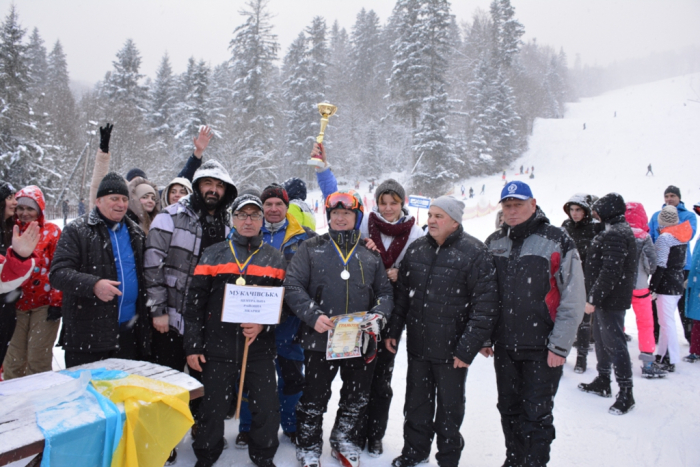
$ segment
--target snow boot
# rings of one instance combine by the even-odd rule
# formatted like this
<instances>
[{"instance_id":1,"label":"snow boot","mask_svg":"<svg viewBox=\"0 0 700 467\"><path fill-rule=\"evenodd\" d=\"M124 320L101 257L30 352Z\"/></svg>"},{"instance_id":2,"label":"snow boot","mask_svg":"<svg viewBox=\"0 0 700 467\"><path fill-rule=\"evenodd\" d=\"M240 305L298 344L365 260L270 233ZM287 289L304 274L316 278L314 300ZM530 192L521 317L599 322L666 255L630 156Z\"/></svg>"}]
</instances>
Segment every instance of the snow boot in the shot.
<instances>
[{"instance_id":1,"label":"snow boot","mask_svg":"<svg viewBox=\"0 0 700 467\"><path fill-rule=\"evenodd\" d=\"M377 458L383 454L383 448L382 441L378 440L368 439L367 444L368 453L370 457Z\"/></svg>"},{"instance_id":2,"label":"snow boot","mask_svg":"<svg viewBox=\"0 0 700 467\"><path fill-rule=\"evenodd\" d=\"M173 465L176 463L177 457L177 450L175 449L173 449L170 454L165 464L166 466Z\"/></svg>"},{"instance_id":3,"label":"snow boot","mask_svg":"<svg viewBox=\"0 0 700 467\"><path fill-rule=\"evenodd\" d=\"M700 355L694 354L692 353L687 356L683 358L683 361L690 363L694 363L700 360Z\"/></svg>"},{"instance_id":4,"label":"snow boot","mask_svg":"<svg viewBox=\"0 0 700 467\"><path fill-rule=\"evenodd\" d=\"M332 457L340 463L342 467L359 467L360 463L360 457L358 453L342 453L334 449L331 452Z\"/></svg>"},{"instance_id":5,"label":"snow boot","mask_svg":"<svg viewBox=\"0 0 700 467\"><path fill-rule=\"evenodd\" d=\"M414 467L420 464L427 463L429 459L417 460L406 457L402 455L394 459L391 464L392 467Z\"/></svg>"},{"instance_id":6,"label":"snow boot","mask_svg":"<svg viewBox=\"0 0 700 467\"><path fill-rule=\"evenodd\" d=\"M235 441L235 445L236 449L246 449L248 448L249 440L249 433L247 432L239 432Z\"/></svg>"},{"instance_id":7,"label":"snow boot","mask_svg":"<svg viewBox=\"0 0 700 467\"><path fill-rule=\"evenodd\" d=\"M616 415L623 415L631 411L635 406L635 402L633 396L631 387L621 387L616 397L616 402L609 408L609 413Z\"/></svg>"},{"instance_id":8,"label":"snow boot","mask_svg":"<svg viewBox=\"0 0 700 467\"><path fill-rule=\"evenodd\" d=\"M587 367L587 355L585 354L579 353L577 356L576 363L574 368L574 372L580 374L584 373L586 371Z\"/></svg>"},{"instance_id":9,"label":"snow boot","mask_svg":"<svg viewBox=\"0 0 700 467\"><path fill-rule=\"evenodd\" d=\"M297 438L297 434L296 431L292 432L289 432L283 431L283 434L289 439L292 444L296 445Z\"/></svg>"},{"instance_id":10,"label":"snow boot","mask_svg":"<svg viewBox=\"0 0 700 467\"><path fill-rule=\"evenodd\" d=\"M611 381L609 376L600 374L590 383L581 383L577 386L581 391L589 393L594 394L607 398L612 397L611 386Z\"/></svg>"},{"instance_id":11,"label":"snow boot","mask_svg":"<svg viewBox=\"0 0 700 467\"><path fill-rule=\"evenodd\" d=\"M667 376L667 372L658 366L653 362L644 362L642 369L642 377L649 379L658 378L663 378Z\"/></svg>"}]
</instances>

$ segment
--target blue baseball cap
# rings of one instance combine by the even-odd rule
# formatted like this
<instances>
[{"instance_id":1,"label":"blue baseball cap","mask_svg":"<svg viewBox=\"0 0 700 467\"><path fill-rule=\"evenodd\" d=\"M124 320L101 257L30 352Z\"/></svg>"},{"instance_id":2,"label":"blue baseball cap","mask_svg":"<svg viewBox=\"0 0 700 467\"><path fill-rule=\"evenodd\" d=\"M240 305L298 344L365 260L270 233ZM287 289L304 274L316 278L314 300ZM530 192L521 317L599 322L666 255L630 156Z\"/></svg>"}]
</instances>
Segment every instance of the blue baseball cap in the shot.
<instances>
[{"instance_id":1,"label":"blue baseball cap","mask_svg":"<svg viewBox=\"0 0 700 467\"><path fill-rule=\"evenodd\" d=\"M514 198L524 200L530 199L534 197L530 188L526 183L519 181L514 181L508 183L502 190L501 194L501 198L499 201L499 203L506 199L510 198Z\"/></svg>"}]
</instances>

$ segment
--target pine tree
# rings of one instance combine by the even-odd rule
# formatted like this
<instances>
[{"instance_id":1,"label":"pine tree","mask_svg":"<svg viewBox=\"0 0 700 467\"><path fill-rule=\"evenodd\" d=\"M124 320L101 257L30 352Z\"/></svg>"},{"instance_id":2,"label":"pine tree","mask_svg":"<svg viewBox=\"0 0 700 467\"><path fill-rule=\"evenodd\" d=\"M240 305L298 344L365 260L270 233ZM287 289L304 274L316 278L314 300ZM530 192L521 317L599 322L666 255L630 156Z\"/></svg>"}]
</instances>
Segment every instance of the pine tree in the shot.
<instances>
[{"instance_id":1,"label":"pine tree","mask_svg":"<svg viewBox=\"0 0 700 467\"><path fill-rule=\"evenodd\" d=\"M235 113L238 117L235 127L243 141L243 147L264 152L274 147L275 119L275 107L270 84L278 49L277 36L272 33L271 17L267 9L267 0L249 0L246 4L248 8L238 12L245 17L245 22L234 30L234 36L229 46L232 53L231 67L234 79L232 90L232 96Z\"/></svg>"},{"instance_id":2,"label":"pine tree","mask_svg":"<svg viewBox=\"0 0 700 467\"><path fill-rule=\"evenodd\" d=\"M452 43L449 35L452 24L449 3L445 0L435 0L422 4L420 12L420 27L423 37L421 55L425 70L426 97L422 100L424 112L419 129L414 136L413 152L417 162L411 179L412 185L421 191L432 196L438 196L446 191L448 184L457 177L460 163L454 152L449 138L446 118L449 111L448 97L446 90L446 74L448 67L447 59L452 52Z\"/></svg>"},{"instance_id":3,"label":"pine tree","mask_svg":"<svg viewBox=\"0 0 700 467\"><path fill-rule=\"evenodd\" d=\"M313 133L318 127L315 107L313 102L317 96L310 88L312 70L307 59L307 38L302 31L290 46L284 60L283 73L283 94L286 104L285 116L287 129L285 139L284 165L288 170L285 176L304 176L308 170L306 168L306 161L313 139Z\"/></svg>"},{"instance_id":4,"label":"pine tree","mask_svg":"<svg viewBox=\"0 0 700 467\"><path fill-rule=\"evenodd\" d=\"M175 132L174 136L177 143L177 154L174 158L184 164L192 148L192 139L197 133L200 127L208 123L208 110L206 106L209 95L208 87L209 81L209 68L203 60L196 62L193 57L188 60L187 70L179 78L179 100L175 107Z\"/></svg>"},{"instance_id":5,"label":"pine tree","mask_svg":"<svg viewBox=\"0 0 700 467\"><path fill-rule=\"evenodd\" d=\"M395 32L397 37L391 48L393 55L393 64L391 74L389 78L389 96L391 100L390 111L400 120L409 121L411 129L416 129L418 125L424 98L427 94L426 71L422 53L424 37L420 15L422 4L425 0L398 0L392 13Z\"/></svg>"},{"instance_id":6,"label":"pine tree","mask_svg":"<svg viewBox=\"0 0 700 467\"><path fill-rule=\"evenodd\" d=\"M43 94L46 86L48 62L47 61L47 51L44 45L44 41L40 36L38 29L34 28L30 37L26 50L26 59L29 70L29 74L30 80L28 86L28 90L35 100L39 101L43 98Z\"/></svg>"},{"instance_id":7,"label":"pine tree","mask_svg":"<svg viewBox=\"0 0 700 467\"><path fill-rule=\"evenodd\" d=\"M381 29L379 23L379 18L373 10L366 12L364 7L358 15L350 37L352 49L352 66L351 70L352 86L355 94L354 99L359 107L359 111L367 115L372 115L376 108L376 104L381 97L384 87L379 75L379 54Z\"/></svg>"},{"instance_id":8,"label":"pine tree","mask_svg":"<svg viewBox=\"0 0 700 467\"><path fill-rule=\"evenodd\" d=\"M26 32L21 26L15 7L11 6L9 13L0 27L0 179L11 182L18 187L35 184L44 188L46 197L52 201L57 183L61 176L55 169L55 161L51 153L45 145L41 125L29 101L30 97L28 90L31 83L31 73L27 56L27 46L21 43Z\"/></svg>"},{"instance_id":9,"label":"pine tree","mask_svg":"<svg viewBox=\"0 0 700 467\"><path fill-rule=\"evenodd\" d=\"M167 51L163 56L156 74L155 80L150 87L149 91L148 110L146 114L146 119L149 129L150 143L146 149L150 157L170 161L176 155L174 139L174 123L173 119L175 110L175 81Z\"/></svg>"},{"instance_id":10,"label":"pine tree","mask_svg":"<svg viewBox=\"0 0 700 467\"><path fill-rule=\"evenodd\" d=\"M147 104L147 89L141 82L145 76L139 73L141 62L141 56L133 41L129 38L123 47L117 54L113 65L114 69L105 80L101 92L106 104L103 108L104 115L103 119L114 124L110 142L110 151L112 155L111 168L121 173L125 173L133 167L138 167L143 169L148 173L144 164L150 165L143 157L143 152L148 143L147 130L143 124L143 117Z\"/></svg>"},{"instance_id":11,"label":"pine tree","mask_svg":"<svg viewBox=\"0 0 700 467\"><path fill-rule=\"evenodd\" d=\"M65 173L75 153L82 146L83 142L78 140L77 133L78 118L74 96L70 89L70 83L67 60L60 41L56 41L52 50L48 57L46 93L46 107L50 125L49 132L51 136L51 143L57 146L57 159L69 163L63 167Z\"/></svg>"},{"instance_id":12,"label":"pine tree","mask_svg":"<svg viewBox=\"0 0 700 467\"><path fill-rule=\"evenodd\" d=\"M242 174L250 181L263 183L273 167L278 135L276 125L277 112L276 97L272 86L276 70L274 66L279 46L276 35L272 33L271 16L267 9L267 0L250 0L246 3L247 7L239 12L246 20L234 30L234 36L229 45L232 54L231 69L233 77L232 90L232 112L233 120L227 133L235 138L226 143L228 156L234 171Z\"/></svg>"}]
</instances>

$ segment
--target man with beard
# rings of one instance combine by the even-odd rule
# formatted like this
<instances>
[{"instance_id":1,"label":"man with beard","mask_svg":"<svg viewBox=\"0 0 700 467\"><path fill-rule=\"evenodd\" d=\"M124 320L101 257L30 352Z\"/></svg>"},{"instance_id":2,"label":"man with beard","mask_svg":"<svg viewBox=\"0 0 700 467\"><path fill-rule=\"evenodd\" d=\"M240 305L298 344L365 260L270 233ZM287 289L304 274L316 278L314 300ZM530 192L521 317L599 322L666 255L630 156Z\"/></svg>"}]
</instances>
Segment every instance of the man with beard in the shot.
<instances>
[{"instance_id":1,"label":"man with beard","mask_svg":"<svg viewBox=\"0 0 700 467\"><path fill-rule=\"evenodd\" d=\"M184 323L182 313L184 312L186 292L202 252L209 246L224 240L230 231L230 219L228 208L237 196L237 190L225 168L218 161L208 160L196 171L193 178L193 193L178 200L178 202L167 207L155 217L147 238L144 263L148 302L154 330L152 350L153 362L181 371L185 368L186 356L183 345ZM195 416L199 401L190 405ZM199 373L191 369L190 373L199 379Z\"/></svg>"}]
</instances>

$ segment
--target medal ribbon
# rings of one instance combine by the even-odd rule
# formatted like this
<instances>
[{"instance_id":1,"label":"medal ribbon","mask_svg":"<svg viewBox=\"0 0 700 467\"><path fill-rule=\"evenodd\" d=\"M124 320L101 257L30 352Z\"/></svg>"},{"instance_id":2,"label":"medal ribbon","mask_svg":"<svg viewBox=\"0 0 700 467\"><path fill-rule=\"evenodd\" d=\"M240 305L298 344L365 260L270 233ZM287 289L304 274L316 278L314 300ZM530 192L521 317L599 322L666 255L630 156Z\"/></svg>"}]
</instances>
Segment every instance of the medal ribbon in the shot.
<instances>
[{"instance_id":1,"label":"medal ribbon","mask_svg":"<svg viewBox=\"0 0 700 467\"><path fill-rule=\"evenodd\" d=\"M347 265L355 250L360 241L359 239L357 242L350 251L347 256L344 256L341 251L339 247L333 239L331 238L333 244L345 268L347 268Z\"/></svg>"},{"instance_id":2,"label":"medal ribbon","mask_svg":"<svg viewBox=\"0 0 700 467\"><path fill-rule=\"evenodd\" d=\"M250 261L256 253L258 253L263 245L262 241L260 245L257 250L252 253L242 265L237 258L237 256L231 240L229 240L229 245L235 260L239 269L239 272L242 277L245 273Z\"/></svg>"}]
</instances>

